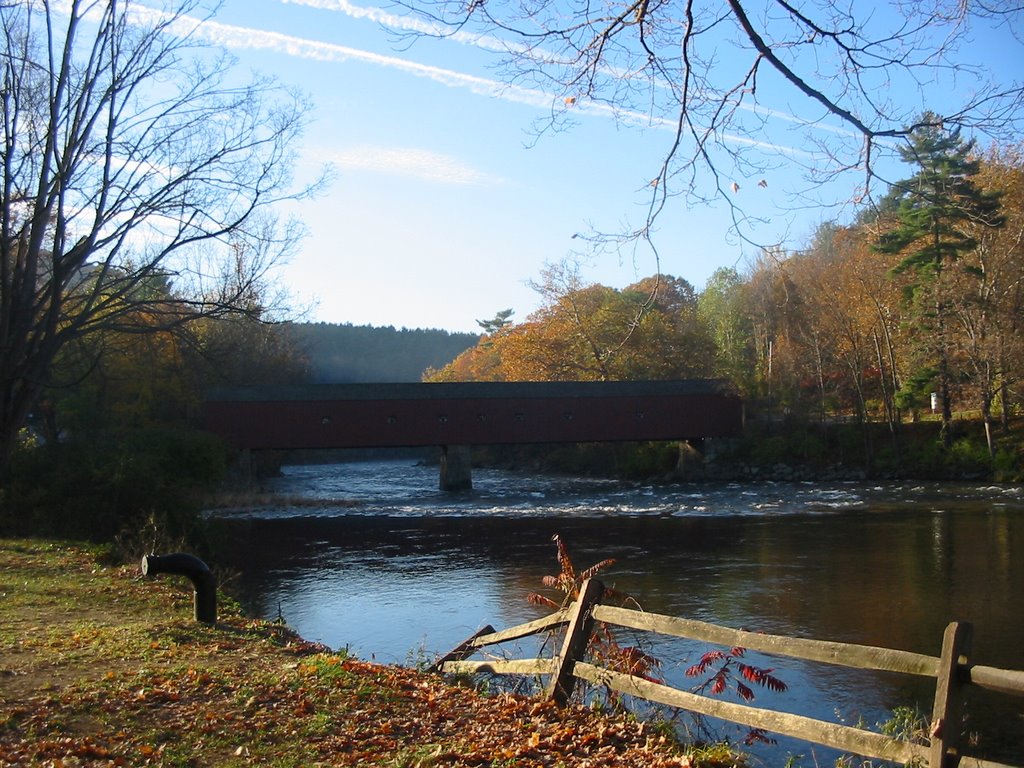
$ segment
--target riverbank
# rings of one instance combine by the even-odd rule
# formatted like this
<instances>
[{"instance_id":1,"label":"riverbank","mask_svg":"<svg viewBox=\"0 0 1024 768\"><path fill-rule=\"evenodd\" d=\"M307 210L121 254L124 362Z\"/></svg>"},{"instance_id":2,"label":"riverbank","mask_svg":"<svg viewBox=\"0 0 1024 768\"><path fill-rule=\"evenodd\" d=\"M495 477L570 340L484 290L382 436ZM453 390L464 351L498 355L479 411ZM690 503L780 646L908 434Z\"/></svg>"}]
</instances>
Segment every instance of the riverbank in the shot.
<instances>
[{"instance_id":1,"label":"riverbank","mask_svg":"<svg viewBox=\"0 0 1024 768\"><path fill-rule=\"evenodd\" d=\"M1024 420L1014 416L1007 430L997 429L990 455L982 422L965 418L955 420L951 443L947 448L940 443L938 421L930 420L903 423L895 433L884 423L818 422L794 418L776 421L750 420L739 438L712 438L692 444L683 442L486 446L474 450L474 466L601 477L669 484L683 482L821 482L870 480L885 481L979 481L1010 484L1024 480Z\"/></svg>"},{"instance_id":2,"label":"riverbank","mask_svg":"<svg viewBox=\"0 0 1024 768\"><path fill-rule=\"evenodd\" d=\"M698 760L650 725L574 707L563 710L533 699L506 695L487 697L416 670L361 661L302 639L280 624L250 619L223 598L216 627L193 622L191 586L179 578L140 579L138 566L105 565L99 553L72 545L33 540L0 539L0 766L311 766L377 765L398 768L437 766L609 766L663 768L715 764L712 758Z\"/></svg>"}]
</instances>

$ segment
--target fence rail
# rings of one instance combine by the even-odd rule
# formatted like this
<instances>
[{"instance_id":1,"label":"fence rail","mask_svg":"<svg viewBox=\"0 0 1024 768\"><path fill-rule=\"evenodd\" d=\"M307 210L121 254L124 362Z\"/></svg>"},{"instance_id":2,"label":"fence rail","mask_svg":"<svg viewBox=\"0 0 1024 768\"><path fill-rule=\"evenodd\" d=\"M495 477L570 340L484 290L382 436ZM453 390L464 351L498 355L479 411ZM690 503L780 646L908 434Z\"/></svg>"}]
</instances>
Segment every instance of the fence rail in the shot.
<instances>
[{"instance_id":1,"label":"fence rail","mask_svg":"<svg viewBox=\"0 0 1024 768\"><path fill-rule=\"evenodd\" d=\"M962 754L961 743L963 690L969 685L1005 694L1024 696L1024 672L970 664L966 654L972 631L969 623L951 622L945 630L939 656L868 646L749 632L694 620L649 613L600 603L605 587L595 579L583 583L579 598L568 607L538 620L500 631L486 627L436 662L433 669L445 673L481 673L548 676L544 694L563 706L569 700L577 679L650 701L831 747L853 754L906 764L913 763L931 768L1021 768ZM835 665L935 678L936 684L928 746L895 739L883 734L803 716L718 700L583 661L594 622L730 647L737 646L767 654ZM479 661L468 658L485 647L564 627L565 633L559 653L549 658Z\"/></svg>"}]
</instances>

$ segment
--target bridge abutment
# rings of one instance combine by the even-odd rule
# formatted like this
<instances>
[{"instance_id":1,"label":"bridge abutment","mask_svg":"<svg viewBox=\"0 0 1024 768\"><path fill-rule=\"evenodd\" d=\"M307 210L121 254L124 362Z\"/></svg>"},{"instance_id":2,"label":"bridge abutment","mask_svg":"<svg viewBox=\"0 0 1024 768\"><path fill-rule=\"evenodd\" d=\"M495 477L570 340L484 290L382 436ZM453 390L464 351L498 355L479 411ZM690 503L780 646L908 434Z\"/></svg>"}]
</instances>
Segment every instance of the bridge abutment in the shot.
<instances>
[{"instance_id":1,"label":"bridge abutment","mask_svg":"<svg viewBox=\"0 0 1024 768\"><path fill-rule=\"evenodd\" d=\"M440 490L448 492L468 490L472 489L471 460L471 448L467 446L446 446L441 447L440 473L439 486Z\"/></svg>"}]
</instances>

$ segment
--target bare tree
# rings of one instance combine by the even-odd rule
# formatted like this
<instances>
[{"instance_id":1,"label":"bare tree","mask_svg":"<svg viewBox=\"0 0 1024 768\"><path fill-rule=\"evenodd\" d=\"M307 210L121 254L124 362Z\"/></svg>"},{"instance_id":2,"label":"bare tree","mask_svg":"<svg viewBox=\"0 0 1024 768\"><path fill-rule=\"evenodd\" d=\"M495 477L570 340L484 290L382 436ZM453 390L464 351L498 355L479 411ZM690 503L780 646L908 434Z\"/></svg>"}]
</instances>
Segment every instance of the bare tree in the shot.
<instances>
[{"instance_id":1,"label":"bare tree","mask_svg":"<svg viewBox=\"0 0 1024 768\"><path fill-rule=\"evenodd\" d=\"M580 111L605 111L624 119L667 129L662 167L651 170L648 215L640 227L619 237L634 241L649 238L651 224L673 196L684 195L688 203L723 199L731 209L737 234L749 238L753 219L736 200L739 188L766 186L774 168L803 166L807 186L793 191L794 205L821 204L821 183L856 170L859 189L835 204L863 199L871 193L880 155L891 154L903 139L923 126L914 119L941 97L943 105L960 100L935 117L944 126L1000 138L1019 133L1024 115L1024 86L1019 71L997 72L980 65L970 37L976 29L995 30L1020 50L1022 4L1004 0L892 0L876 4L851 0L776 0L712 2L708 0L596 0L397 0L425 18L416 32L452 36L503 52L503 76L509 83L538 88L552 95L552 112L541 128L558 128Z\"/></svg>"},{"instance_id":2,"label":"bare tree","mask_svg":"<svg viewBox=\"0 0 1024 768\"><path fill-rule=\"evenodd\" d=\"M106 329L137 328L142 314L153 329L232 312L261 313L252 297L267 295L257 288L279 256L295 242L294 223L278 223L266 211L275 203L309 193L290 191L294 143L304 127L309 108L303 97L269 79L238 80L226 55L199 41L196 31L212 11L199 0L167 0L159 7L130 0L21 0L0 4L0 18L5 46L0 56L0 370L0 476L4 472L17 435L39 395L52 380L54 359L69 342Z\"/></svg>"}]
</instances>

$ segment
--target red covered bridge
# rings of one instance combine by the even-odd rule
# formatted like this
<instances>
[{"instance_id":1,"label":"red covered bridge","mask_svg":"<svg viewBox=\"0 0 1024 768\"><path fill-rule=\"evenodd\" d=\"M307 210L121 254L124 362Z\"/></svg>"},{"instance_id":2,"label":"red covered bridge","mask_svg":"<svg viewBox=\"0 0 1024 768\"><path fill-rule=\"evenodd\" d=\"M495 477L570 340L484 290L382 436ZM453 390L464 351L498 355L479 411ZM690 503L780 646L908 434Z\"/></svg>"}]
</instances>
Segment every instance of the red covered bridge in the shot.
<instances>
[{"instance_id":1,"label":"red covered bridge","mask_svg":"<svg viewBox=\"0 0 1024 768\"><path fill-rule=\"evenodd\" d=\"M220 389L210 393L204 406L206 427L242 449L283 449L442 446L446 460L442 460L442 488L469 484L468 463L464 470L451 467L449 447L496 444L683 440L738 436L742 428L742 402L725 382L714 380L622 382L473 382L322 385Z\"/></svg>"}]
</instances>

